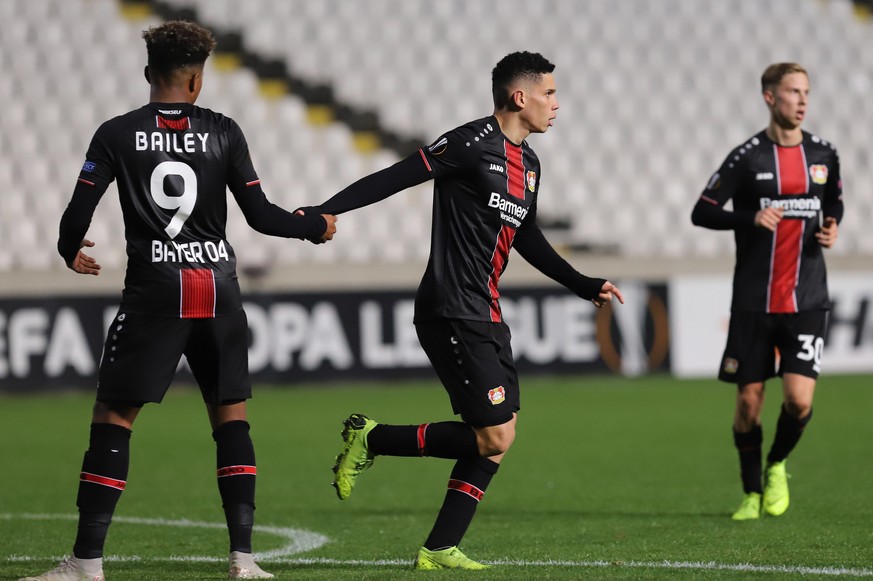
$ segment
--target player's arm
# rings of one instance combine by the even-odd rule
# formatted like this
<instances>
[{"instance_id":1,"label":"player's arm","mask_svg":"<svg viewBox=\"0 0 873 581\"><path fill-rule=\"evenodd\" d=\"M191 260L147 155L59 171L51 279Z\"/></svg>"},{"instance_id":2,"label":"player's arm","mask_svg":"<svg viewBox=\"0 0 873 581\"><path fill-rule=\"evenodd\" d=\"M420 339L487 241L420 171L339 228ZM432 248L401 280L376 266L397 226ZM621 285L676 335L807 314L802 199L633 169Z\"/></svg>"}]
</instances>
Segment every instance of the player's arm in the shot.
<instances>
[{"instance_id":1,"label":"player's arm","mask_svg":"<svg viewBox=\"0 0 873 581\"><path fill-rule=\"evenodd\" d=\"M296 215L270 202L260 186L259 182L254 183L236 184L229 186L248 224L256 231L266 235L288 238L330 240L336 229L334 225L336 220L334 216L323 216L317 213L306 215Z\"/></svg>"},{"instance_id":2,"label":"player's arm","mask_svg":"<svg viewBox=\"0 0 873 581\"><path fill-rule=\"evenodd\" d=\"M623 304L623 297L619 289L613 284L605 279L588 277L580 273L555 251L535 222L536 214L536 207L535 202L522 225L518 230L514 239L513 246L525 260L545 275L561 284L583 299L590 300L599 307L612 300L613 295Z\"/></svg>"},{"instance_id":3,"label":"player's arm","mask_svg":"<svg viewBox=\"0 0 873 581\"><path fill-rule=\"evenodd\" d=\"M96 207L109 185L114 180L113 163L115 149L111 145L114 124L106 121L95 133L90 144L71 199L61 218L57 246L58 251L68 267L78 273L83 274L98 275L101 268L95 259L80 249L87 247L92 247L96 244L85 238Z\"/></svg>"},{"instance_id":4,"label":"player's arm","mask_svg":"<svg viewBox=\"0 0 873 581\"><path fill-rule=\"evenodd\" d=\"M60 222L57 249L68 267L78 273L85 274L98 275L101 267L93 257L84 253L81 249L85 247L93 247L95 243L85 239L93 214L100 199L105 191L105 186L101 191L93 184L84 183L80 179L75 188L72 198L63 214Z\"/></svg>"},{"instance_id":5,"label":"player's arm","mask_svg":"<svg viewBox=\"0 0 873 581\"><path fill-rule=\"evenodd\" d=\"M376 203L399 192L429 180L433 177L422 152L420 150L391 166L360 179L348 186L319 206L300 208L306 214L311 214L317 212L337 215Z\"/></svg>"},{"instance_id":6,"label":"player's arm","mask_svg":"<svg viewBox=\"0 0 873 581\"><path fill-rule=\"evenodd\" d=\"M739 184L739 163L733 163L734 152L732 152L713 176L700 196L692 211L691 220L694 225L716 230L733 230L761 225L770 229L775 229L775 225L781 217L781 210L777 213L775 208L767 209L773 211L764 213L763 217L767 218L767 224L758 224L759 217L755 212L743 211L729 211L724 209L724 205L734 196Z\"/></svg>"},{"instance_id":7,"label":"player's arm","mask_svg":"<svg viewBox=\"0 0 873 581\"><path fill-rule=\"evenodd\" d=\"M294 214L270 202L266 197L252 163L247 142L242 131L235 122L230 120L227 129L231 146L228 171L228 185L248 224L255 230L262 234L280 237L325 241L332 238L335 229L333 216L322 216L318 214L304 215Z\"/></svg>"},{"instance_id":8,"label":"player's arm","mask_svg":"<svg viewBox=\"0 0 873 581\"><path fill-rule=\"evenodd\" d=\"M842 198L842 183L840 173L839 155L834 149L834 159L829 172L822 203L822 222L816 234L816 238L821 247L830 248L835 244L838 236L839 225L842 219L844 210Z\"/></svg>"},{"instance_id":9,"label":"player's arm","mask_svg":"<svg viewBox=\"0 0 873 581\"><path fill-rule=\"evenodd\" d=\"M479 146L470 147L470 142L475 143L468 127L459 127L438 138L430 147L421 148L404 159L389 167L358 180L319 206L312 208L301 208L308 213L318 211L339 214L373 204L394 194L432 179L467 170L478 161Z\"/></svg>"}]
</instances>

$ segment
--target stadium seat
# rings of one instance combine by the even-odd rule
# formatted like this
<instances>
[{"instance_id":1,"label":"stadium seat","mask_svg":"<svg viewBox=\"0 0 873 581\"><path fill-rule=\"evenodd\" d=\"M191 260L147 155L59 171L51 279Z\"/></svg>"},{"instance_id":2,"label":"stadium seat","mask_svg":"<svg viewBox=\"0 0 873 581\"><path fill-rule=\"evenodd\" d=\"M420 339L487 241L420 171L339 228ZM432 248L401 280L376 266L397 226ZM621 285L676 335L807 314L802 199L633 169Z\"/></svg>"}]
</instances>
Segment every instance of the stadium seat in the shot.
<instances>
[{"instance_id":1,"label":"stadium seat","mask_svg":"<svg viewBox=\"0 0 873 581\"><path fill-rule=\"evenodd\" d=\"M267 58L280 58L299 79L329 86L340 103L376 113L384 128L403 137L432 141L449 128L492 111L488 78L494 62L509 50L538 50L556 62L561 110L550 135L530 137L543 162L544 188L538 211L545 221L571 217L566 235L574 245L616 244L623 254L677 257L714 256L732 252L731 236L697 231L688 221L691 205L729 150L765 126L767 113L757 94L760 74L766 63L790 58L806 65L812 76L812 101L808 129L834 140L841 152L849 210L834 253L873 254L873 230L864 226L873 216L873 166L869 159L869 95L873 85L873 37L870 23L856 18L849 0L796 0L700 2L696 0L589 2L499 0L420 2L385 0L370 2L291 0L165 0L164 5L195 10L204 23L222 31L239 31L245 48ZM126 20L116 0L0 1L0 20L7 23L0 38L0 96L5 106L0 122L0 176L15 180L16 188L4 195L2 229L14 224L26 237L42 230L30 213L37 199L41 213L62 212L91 135L101 121L145 103L149 91L141 75L145 59L138 33L158 19ZM245 129L257 169L272 200L288 206L317 203L365 174L396 162L399 155L386 149L367 154L356 149L352 130L339 122L312 126L302 95L264 98L257 75L251 70L221 71L210 62L200 105L230 114ZM379 212L363 210L343 217L336 242L317 249L245 233L245 223L228 227L252 256L272 256L281 264L333 260L423 260L428 254L429 188L384 201ZM117 208L95 215L94 230L111 237L122 236ZM27 267L64 268L54 258L36 260ZM0 272L20 267L17 261L0 259ZM55 228L58 216L38 216ZM524 32L525 46L515 43L516 32ZM343 238L343 227L358 235ZM808 38L840 40L809 43Z\"/></svg>"}]
</instances>

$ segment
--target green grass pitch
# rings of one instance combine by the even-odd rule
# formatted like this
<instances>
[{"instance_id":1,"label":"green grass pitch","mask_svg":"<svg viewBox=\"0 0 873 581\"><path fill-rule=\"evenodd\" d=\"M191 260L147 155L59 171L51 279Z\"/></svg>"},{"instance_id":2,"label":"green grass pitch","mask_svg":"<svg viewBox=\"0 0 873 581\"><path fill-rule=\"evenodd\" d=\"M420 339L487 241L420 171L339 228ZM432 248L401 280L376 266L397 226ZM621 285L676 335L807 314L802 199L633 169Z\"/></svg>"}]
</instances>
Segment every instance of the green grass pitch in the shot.
<instances>
[{"instance_id":1,"label":"green grass pitch","mask_svg":"<svg viewBox=\"0 0 873 581\"><path fill-rule=\"evenodd\" d=\"M454 579L761 579L873 577L873 376L825 376L819 381L814 418L789 464L792 504L785 516L734 524L728 516L741 500L737 461L730 430L735 389L714 380L682 381L662 376L630 380L613 377L524 378L517 440L492 484L461 547L470 557L497 565L484 572L411 573L411 560L429 531L445 491L451 461L427 458L378 458L348 501L338 501L330 485L332 460L340 445L341 420L352 412L364 412L378 421L409 424L454 419L441 386L428 381L383 384L297 386L290 389L257 386L249 410L259 467L256 551L264 554L263 568L287 579L374 580L442 577ZM196 391L174 386L161 406L146 406L133 430L130 477L107 542L106 574L110 580L226 578L226 539L214 473L214 447L203 406ZM0 488L0 579L42 572L70 550L75 532L75 489L87 436L91 394L66 393L23 397L0 396L0 452L6 467ZM764 418L765 450L771 443L781 397L778 383L771 382Z\"/></svg>"}]
</instances>

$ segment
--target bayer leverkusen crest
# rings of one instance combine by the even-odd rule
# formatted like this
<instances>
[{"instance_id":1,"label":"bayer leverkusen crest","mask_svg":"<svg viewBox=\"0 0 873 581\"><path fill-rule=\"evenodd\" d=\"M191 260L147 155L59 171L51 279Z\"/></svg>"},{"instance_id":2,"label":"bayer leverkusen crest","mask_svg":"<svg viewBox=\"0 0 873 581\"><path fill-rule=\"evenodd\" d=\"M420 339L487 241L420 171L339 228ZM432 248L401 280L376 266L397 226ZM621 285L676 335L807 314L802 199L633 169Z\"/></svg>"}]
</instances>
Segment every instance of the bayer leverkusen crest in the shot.
<instances>
[{"instance_id":1,"label":"bayer leverkusen crest","mask_svg":"<svg viewBox=\"0 0 873 581\"><path fill-rule=\"evenodd\" d=\"M488 391L488 398L492 405L497 405L504 402L506 394L503 386L499 386L495 388Z\"/></svg>"},{"instance_id":2,"label":"bayer leverkusen crest","mask_svg":"<svg viewBox=\"0 0 873 581\"><path fill-rule=\"evenodd\" d=\"M828 169L826 165L812 165L809 169L810 174L814 183L822 185L827 182L828 173Z\"/></svg>"},{"instance_id":3,"label":"bayer leverkusen crest","mask_svg":"<svg viewBox=\"0 0 873 581\"><path fill-rule=\"evenodd\" d=\"M534 192L536 185L536 172L532 171L527 171L527 186L530 192Z\"/></svg>"}]
</instances>

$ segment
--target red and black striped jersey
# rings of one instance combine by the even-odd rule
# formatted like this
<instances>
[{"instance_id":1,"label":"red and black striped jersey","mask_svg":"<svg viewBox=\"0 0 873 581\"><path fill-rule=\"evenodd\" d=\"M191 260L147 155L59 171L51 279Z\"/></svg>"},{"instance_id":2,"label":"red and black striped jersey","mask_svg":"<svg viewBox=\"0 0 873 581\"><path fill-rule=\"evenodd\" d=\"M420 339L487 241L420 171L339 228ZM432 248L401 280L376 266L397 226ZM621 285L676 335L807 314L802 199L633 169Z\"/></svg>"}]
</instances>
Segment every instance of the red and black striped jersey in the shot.
<instances>
[{"instance_id":1,"label":"red and black striped jersey","mask_svg":"<svg viewBox=\"0 0 873 581\"><path fill-rule=\"evenodd\" d=\"M186 318L205 318L235 312L242 309L233 246L226 240L227 188L231 190L250 224L257 230L268 234L302 238L323 233L324 218L295 216L267 202L251 160L246 139L235 121L221 114L189 104L152 103L101 124L92 140L71 202L62 218L59 251L69 263L86 231L95 207L112 180L117 180L124 225L128 262L121 307L128 311Z\"/></svg>"},{"instance_id":2,"label":"red and black striped jersey","mask_svg":"<svg viewBox=\"0 0 873 581\"><path fill-rule=\"evenodd\" d=\"M510 249L514 247L524 259L538 270L586 300L597 298L606 280L582 275L550 245L536 223L537 198L540 185L539 159L526 142L516 145L503 134L496 118L491 116L468 123L445 134L429 147L421 149L390 167L361 178L318 206L303 209L309 213L339 214L375 203L405 189L434 179L434 193L430 258L416 296L415 321L439 318L450 318L494 322L502 321L498 287L500 276L507 267Z\"/></svg>"},{"instance_id":3,"label":"red and black striped jersey","mask_svg":"<svg viewBox=\"0 0 873 581\"><path fill-rule=\"evenodd\" d=\"M495 117L491 116L465 124L443 135L429 147L420 149L420 154L435 181L430 256L416 299L416 319L443 317L497 322L502 320L499 304L498 282L508 263L509 253L518 229L535 226L536 201L540 182L540 162L526 141L517 146L503 135Z\"/></svg>"},{"instance_id":4,"label":"red and black striped jersey","mask_svg":"<svg viewBox=\"0 0 873 581\"><path fill-rule=\"evenodd\" d=\"M843 214L842 189L839 158L835 146L805 131L800 145L788 147L777 145L762 131L732 151L708 183L695 208L693 219L698 225L719 229L735 229L736 261L733 283L732 311L748 311L774 313L791 313L829 308L826 270L822 248L814 236L824 217L834 217L839 223ZM755 212L770 206L779 206L785 211L775 232L754 225ZM733 216L728 217L722 209L729 199L733 204Z\"/></svg>"}]
</instances>

